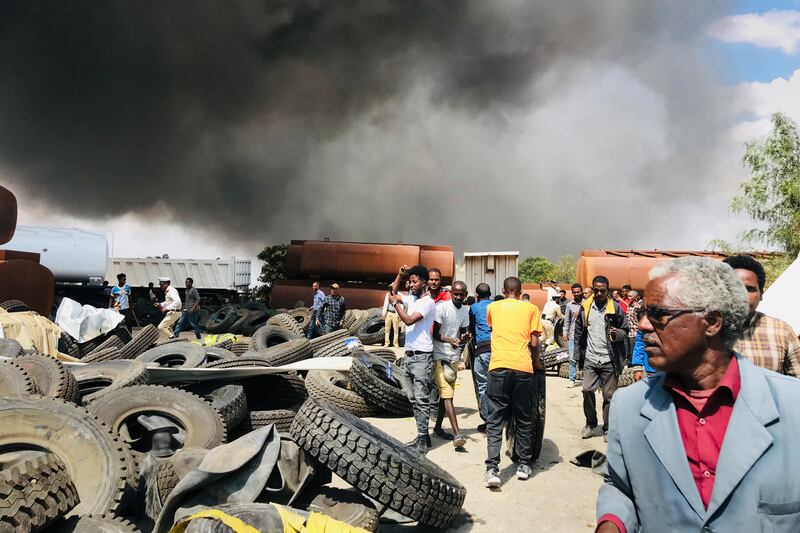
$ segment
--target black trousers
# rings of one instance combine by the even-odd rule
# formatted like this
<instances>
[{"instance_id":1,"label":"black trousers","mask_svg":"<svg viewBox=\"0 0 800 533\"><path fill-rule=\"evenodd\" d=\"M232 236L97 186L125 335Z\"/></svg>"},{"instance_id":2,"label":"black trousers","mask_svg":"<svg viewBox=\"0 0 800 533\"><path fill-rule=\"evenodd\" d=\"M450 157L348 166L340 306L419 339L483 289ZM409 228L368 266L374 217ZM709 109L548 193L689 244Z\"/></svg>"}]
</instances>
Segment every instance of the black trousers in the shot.
<instances>
[{"instance_id":1,"label":"black trousers","mask_svg":"<svg viewBox=\"0 0 800 533\"><path fill-rule=\"evenodd\" d=\"M519 457L519 463L530 466L532 455L532 412L533 374L510 369L496 369L488 372L486 394L488 416L487 421L487 436L488 456L486 462L486 470L498 468L500 460L500 452L502 441L502 431L510 408L515 420L516 436L516 450Z\"/></svg>"},{"instance_id":2,"label":"black trousers","mask_svg":"<svg viewBox=\"0 0 800 533\"><path fill-rule=\"evenodd\" d=\"M583 406L586 419L586 425L590 427L596 427L598 423L596 407L596 397L595 392L598 388L602 388L603 402L603 430L605 433L608 429L610 404L614 393L618 387L618 378L611 362L599 364L591 363L587 361L584 366L583 371Z\"/></svg>"}]
</instances>

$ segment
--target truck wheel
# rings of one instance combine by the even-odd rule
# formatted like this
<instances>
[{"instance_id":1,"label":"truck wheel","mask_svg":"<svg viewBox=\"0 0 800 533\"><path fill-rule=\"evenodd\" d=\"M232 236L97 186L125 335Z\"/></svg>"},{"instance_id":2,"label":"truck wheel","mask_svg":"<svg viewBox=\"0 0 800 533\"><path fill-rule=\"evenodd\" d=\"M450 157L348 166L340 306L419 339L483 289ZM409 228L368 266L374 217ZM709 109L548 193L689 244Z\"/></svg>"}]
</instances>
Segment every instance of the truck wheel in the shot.
<instances>
[{"instance_id":1,"label":"truck wheel","mask_svg":"<svg viewBox=\"0 0 800 533\"><path fill-rule=\"evenodd\" d=\"M127 445L112 434L109 428L84 409L57 399L39 398L0 398L0 453L23 450L47 451L57 456L64 464L78 492L81 501L71 512L76 515L95 514L120 511L134 487L135 465Z\"/></svg>"},{"instance_id":2,"label":"truck wheel","mask_svg":"<svg viewBox=\"0 0 800 533\"><path fill-rule=\"evenodd\" d=\"M389 348L380 348L376 349L368 349L367 352L372 355L393 363L397 361L397 357L396 353L393 349Z\"/></svg>"},{"instance_id":3,"label":"truck wheel","mask_svg":"<svg viewBox=\"0 0 800 533\"><path fill-rule=\"evenodd\" d=\"M232 428L238 426L247 415L248 407L245 392L242 385L233 383L229 384L213 383L195 385L187 388L188 391L202 397L212 405L222 416L225 422L227 428Z\"/></svg>"},{"instance_id":4,"label":"truck wheel","mask_svg":"<svg viewBox=\"0 0 800 533\"><path fill-rule=\"evenodd\" d=\"M375 416L381 412L380 408L367 402L361 395L352 391L348 375L342 372L321 370L313 370L308 373L305 382L310 397L325 401L342 408L355 415L361 417Z\"/></svg>"},{"instance_id":5,"label":"truck wheel","mask_svg":"<svg viewBox=\"0 0 800 533\"><path fill-rule=\"evenodd\" d=\"M305 401L291 427L292 438L307 452L355 487L386 506L425 525L446 528L460 512L467 490L447 472L434 463L370 424L339 408L313 399Z\"/></svg>"},{"instance_id":6,"label":"truck wheel","mask_svg":"<svg viewBox=\"0 0 800 533\"><path fill-rule=\"evenodd\" d=\"M304 336L286 328L267 324L258 329L253 335L250 342L250 349L261 352L277 345L298 339L305 338Z\"/></svg>"},{"instance_id":7,"label":"truck wheel","mask_svg":"<svg viewBox=\"0 0 800 533\"><path fill-rule=\"evenodd\" d=\"M135 385L147 383L148 377L148 372L144 363L138 361L122 360L116 360L69 367L77 382L81 403L86 404L112 391Z\"/></svg>"},{"instance_id":8,"label":"truck wheel","mask_svg":"<svg viewBox=\"0 0 800 533\"><path fill-rule=\"evenodd\" d=\"M370 531L375 531L379 523L379 516L374 504L359 491L355 489L346 489L327 486L322 486L316 490L309 504L305 506L308 511L320 513L355 527ZM308 496L303 499L308 500Z\"/></svg>"},{"instance_id":9,"label":"truck wheel","mask_svg":"<svg viewBox=\"0 0 800 533\"><path fill-rule=\"evenodd\" d=\"M25 533L42 529L63 516L77 505L79 501L78 493L63 462L53 453L43 453L19 461L0 471L0 531Z\"/></svg>"},{"instance_id":10,"label":"truck wheel","mask_svg":"<svg viewBox=\"0 0 800 533\"><path fill-rule=\"evenodd\" d=\"M299 327L301 331L305 331L310 321L311 313L310 309L305 307L299 307L301 308L292 309L286 313L291 317L292 317Z\"/></svg>"},{"instance_id":11,"label":"truck wheel","mask_svg":"<svg viewBox=\"0 0 800 533\"><path fill-rule=\"evenodd\" d=\"M240 356L249 350L250 346L249 342L237 342L233 344L230 350L237 356Z\"/></svg>"},{"instance_id":12,"label":"truck wheel","mask_svg":"<svg viewBox=\"0 0 800 533\"><path fill-rule=\"evenodd\" d=\"M177 367L192 368L197 368L203 365L206 358L206 352L202 346L188 342L174 342L153 347L136 357L136 360L145 363L155 363L160 366L173 368Z\"/></svg>"},{"instance_id":13,"label":"truck wheel","mask_svg":"<svg viewBox=\"0 0 800 533\"><path fill-rule=\"evenodd\" d=\"M156 326L149 324L134 334L131 340L120 349L120 358L127 359L133 359L144 352L155 344L159 336L159 332Z\"/></svg>"},{"instance_id":14,"label":"truck wheel","mask_svg":"<svg viewBox=\"0 0 800 533\"><path fill-rule=\"evenodd\" d=\"M38 388L35 382L23 366L19 365L15 360L4 360L0 361L0 396L27 396L41 393Z\"/></svg>"},{"instance_id":15,"label":"truck wheel","mask_svg":"<svg viewBox=\"0 0 800 533\"><path fill-rule=\"evenodd\" d=\"M250 411L238 427L235 428L232 440L259 428L274 424L279 433L288 434L292 423L297 413L298 405L291 409L281 409L258 411Z\"/></svg>"},{"instance_id":16,"label":"truck wheel","mask_svg":"<svg viewBox=\"0 0 800 533\"><path fill-rule=\"evenodd\" d=\"M0 303L0 307L10 313L17 312L24 312L31 311L31 309L28 305L21 301L16 299L8 300Z\"/></svg>"},{"instance_id":17,"label":"truck wheel","mask_svg":"<svg viewBox=\"0 0 800 533\"><path fill-rule=\"evenodd\" d=\"M98 516L90 516L72 517L59 524L59 533L140 533L140 530L133 525L130 521L112 514Z\"/></svg>"},{"instance_id":18,"label":"truck wheel","mask_svg":"<svg viewBox=\"0 0 800 533\"><path fill-rule=\"evenodd\" d=\"M257 411L283 409L302 404L308 397L308 393L304 379L296 375L286 374L273 374L248 379L243 382L249 408Z\"/></svg>"},{"instance_id":19,"label":"truck wheel","mask_svg":"<svg viewBox=\"0 0 800 533\"><path fill-rule=\"evenodd\" d=\"M362 344L367 345L374 345L383 343L385 336L385 320L379 316L368 318L366 321L358 330L357 335Z\"/></svg>"},{"instance_id":20,"label":"truck wheel","mask_svg":"<svg viewBox=\"0 0 800 533\"><path fill-rule=\"evenodd\" d=\"M71 372L60 362L52 357L38 354L29 354L17 358L13 361L23 367L33 380L41 393L46 396L63 399L68 402L78 403L80 399L77 381Z\"/></svg>"},{"instance_id":21,"label":"truck wheel","mask_svg":"<svg viewBox=\"0 0 800 533\"><path fill-rule=\"evenodd\" d=\"M252 311L241 323L240 327L242 335L251 336L261 327L265 325L270 316L268 313L257 311Z\"/></svg>"},{"instance_id":22,"label":"truck wheel","mask_svg":"<svg viewBox=\"0 0 800 533\"><path fill-rule=\"evenodd\" d=\"M404 370L400 367L375 356L371 355L366 352L357 352L353 357L350 378L354 390L370 404L377 406L388 412L402 416L408 416L412 414L411 404L403 389Z\"/></svg>"},{"instance_id":23,"label":"truck wheel","mask_svg":"<svg viewBox=\"0 0 800 533\"><path fill-rule=\"evenodd\" d=\"M268 319L266 323L267 326L276 326L290 331L294 333L298 336L304 335L304 332L294 317L287 313L279 313Z\"/></svg>"},{"instance_id":24,"label":"truck wheel","mask_svg":"<svg viewBox=\"0 0 800 533\"><path fill-rule=\"evenodd\" d=\"M351 350L345 345L343 341L336 341L326 345L313 352L313 358L332 357L341 357L351 355Z\"/></svg>"},{"instance_id":25,"label":"truck wheel","mask_svg":"<svg viewBox=\"0 0 800 533\"><path fill-rule=\"evenodd\" d=\"M213 346L207 346L202 348L205 354L203 366L207 365L207 364L219 361L235 360L237 355L227 349L215 345ZM234 345L230 340L222 341L228 343L228 347Z\"/></svg>"},{"instance_id":26,"label":"truck wheel","mask_svg":"<svg viewBox=\"0 0 800 533\"><path fill-rule=\"evenodd\" d=\"M208 317L205 328L208 333L225 333L240 317L238 310L232 305L226 305Z\"/></svg>"},{"instance_id":27,"label":"truck wheel","mask_svg":"<svg viewBox=\"0 0 800 533\"><path fill-rule=\"evenodd\" d=\"M170 387L147 385L140 385L112 391L93 401L88 407L91 412L127 440L135 451L147 453L152 449L152 439L146 438L136 441L137 437L145 430L138 417L145 415L162 417L164 423L176 428L177 432L171 440L171 448L172 452L184 447L211 449L225 442L226 434L226 427L221 414L203 399L189 392Z\"/></svg>"},{"instance_id":28,"label":"truck wheel","mask_svg":"<svg viewBox=\"0 0 800 533\"><path fill-rule=\"evenodd\" d=\"M348 336L356 336L360 328L367 322L368 316L367 311L357 310L353 310L354 316L355 318L349 327L346 328Z\"/></svg>"},{"instance_id":29,"label":"truck wheel","mask_svg":"<svg viewBox=\"0 0 800 533\"><path fill-rule=\"evenodd\" d=\"M347 332L344 330L337 330L330 333L311 339L312 348L315 352L327 345L334 342L341 340L347 337Z\"/></svg>"}]
</instances>

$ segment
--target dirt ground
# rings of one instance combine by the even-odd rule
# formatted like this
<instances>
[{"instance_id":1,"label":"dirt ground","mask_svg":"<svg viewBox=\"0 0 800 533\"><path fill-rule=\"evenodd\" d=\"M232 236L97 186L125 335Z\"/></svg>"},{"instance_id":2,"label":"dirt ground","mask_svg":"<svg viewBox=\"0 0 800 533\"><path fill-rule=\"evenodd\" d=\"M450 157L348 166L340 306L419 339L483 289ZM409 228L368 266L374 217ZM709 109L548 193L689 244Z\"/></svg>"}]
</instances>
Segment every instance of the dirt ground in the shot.
<instances>
[{"instance_id":1,"label":"dirt ground","mask_svg":"<svg viewBox=\"0 0 800 533\"><path fill-rule=\"evenodd\" d=\"M586 440L580 439L580 430L584 424L580 388L567 388L568 380L548 374L546 418L542 454L534 466L532 478L520 482L514 475L517 470L502 450L500 467L503 484L499 490L491 491L483 486L484 464L487 450L485 437L475 429L480 422L470 370L459 371L455 401L459 424L468 441L464 452L456 452L451 443L433 437L433 448L428 454L428 458L445 468L467 488L466 499L460 516L449 531L466 532L494 531L559 532L593 531L595 526L595 499L602 480L589 469L576 467L568 461L584 451L594 449L605 452L605 444L600 436ZM413 419L369 418L370 422L403 442L411 440L416 433ZM378 530L383 533L401 533L424 530L415 524L383 525ZM445 420L444 429L450 430L449 423Z\"/></svg>"}]
</instances>

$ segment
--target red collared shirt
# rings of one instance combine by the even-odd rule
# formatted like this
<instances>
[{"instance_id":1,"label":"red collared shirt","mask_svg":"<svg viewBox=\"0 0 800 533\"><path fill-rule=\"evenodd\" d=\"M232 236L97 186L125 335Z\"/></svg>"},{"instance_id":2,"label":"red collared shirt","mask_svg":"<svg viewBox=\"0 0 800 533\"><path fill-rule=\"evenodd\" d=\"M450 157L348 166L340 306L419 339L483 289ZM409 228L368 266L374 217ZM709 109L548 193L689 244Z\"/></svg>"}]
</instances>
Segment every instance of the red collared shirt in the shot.
<instances>
[{"instance_id":1,"label":"red collared shirt","mask_svg":"<svg viewBox=\"0 0 800 533\"><path fill-rule=\"evenodd\" d=\"M442 301L447 301L451 300L451 293L442 289L441 289L437 295L433 298L434 302L434 303L438 303Z\"/></svg>"},{"instance_id":2,"label":"red collared shirt","mask_svg":"<svg viewBox=\"0 0 800 533\"><path fill-rule=\"evenodd\" d=\"M709 391L694 391L687 389L672 375L667 375L662 386L672 394L676 409L677 420L686 456L703 504L707 508L710 501L715 480L717 464L726 431L741 384L738 362L736 357L732 357L730 364L716 388ZM627 532L619 517L609 514L598 519L598 525L605 521L611 521L616 524L622 533Z\"/></svg>"}]
</instances>

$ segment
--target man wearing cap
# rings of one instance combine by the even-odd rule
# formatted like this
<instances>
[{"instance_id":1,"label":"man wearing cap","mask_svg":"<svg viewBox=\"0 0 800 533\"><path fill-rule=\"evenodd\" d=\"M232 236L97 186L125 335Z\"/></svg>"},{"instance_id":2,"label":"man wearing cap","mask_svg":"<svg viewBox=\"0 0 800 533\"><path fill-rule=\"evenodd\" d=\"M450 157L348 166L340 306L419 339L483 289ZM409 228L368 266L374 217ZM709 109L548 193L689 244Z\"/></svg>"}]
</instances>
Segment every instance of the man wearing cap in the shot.
<instances>
[{"instance_id":1,"label":"man wearing cap","mask_svg":"<svg viewBox=\"0 0 800 533\"><path fill-rule=\"evenodd\" d=\"M336 282L330 285L330 293L325 299L323 304L319 312L319 318L317 320L317 325L320 329L322 334L327 334L341 328L346 309L345 299L338 293L340 287Z\"/></svg>"},{"instance_id":2,"label":"man wearing cap","mask_svg":"<svg viewBox=\"0 0 800 533\"><path fill-rule=\"evenodd\" d=\"M132 331L133 323L132 313L130 307L130 288L127 283L126 274L121 273L117 275L118 285L113 287L111 290L110 307L111 307L119 311L125 318L125 322L128 329Z\"/></svg>"},{"instance_id":3,"label":"man wearing cap","mask_svg":"<svg viewBox=\"0 0 800 533\"><path fill-rule=\"evenodd\" d=\"M166 314L158 326L159 331L163 333L168 339L174 338L171 328L181 316L181 308L182 306L180 296L176 288L170 285L170 278L164 277L159 277L159 285L165 294L165 301L162 303L157 303L154 305Z\"/></svg>"}]
</instances>

